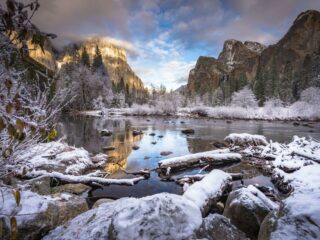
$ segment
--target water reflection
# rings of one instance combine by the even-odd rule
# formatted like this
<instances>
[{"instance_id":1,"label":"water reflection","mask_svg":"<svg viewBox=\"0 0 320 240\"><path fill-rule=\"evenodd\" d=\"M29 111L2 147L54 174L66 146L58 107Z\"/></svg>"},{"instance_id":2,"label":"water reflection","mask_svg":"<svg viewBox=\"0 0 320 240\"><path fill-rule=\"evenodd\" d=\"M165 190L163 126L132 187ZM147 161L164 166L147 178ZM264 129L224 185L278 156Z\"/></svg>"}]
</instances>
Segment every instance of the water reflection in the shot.
<instances>
[{"instance_id":1,"label":"water reflection","mask_svg":"<svg viewBox=\"0 0 320 240\"><path fill-rule=\"evenodd\" d=\"M281 142L288 142L292 140L293 135L306 136L311 136L320 140L320 124L315 122L313 132L309 132L310 128L302 126L294 127L291 123L254 121L234 121L231 125L222 120L192 119L158 118L149 118L148 122L145 118L134 117L128 118L124 117L118 118L100 118L84 116L64 116L59 127L60 134L65 135L68 143L77 147L83 147L91 153L96 154L102 152L104 147L113 146L115 150L106 152L109 156L110 160L104 169L110 173L112 178L132 177L125 174L121 169L125 169L129 171L138 171L145 168L152 169L157 167L160 160L167 158L214 149L211 143L215 140L222 141L228 134L233 132L238 133L245 132L253 134L263 134L269 139ZM140 182L133 186L108 186L91 191L91 197L96 198L104 197L117 198L127 196L140 197L161 192L182 193L181 187L171 182L162 182L157 173L153 172L149 180ZM262 185L272 185L269 178L264 176L259 170L252 166L242 163L224 167L223 170L230 172L244 172L245 176L245 184L259 183ZM109 137L103 137L99 134L102 129L108 129L113 131L113 135ZM181 129L190 128L195 129L195 134L188 136L181 133ZM198 173L200 169L191 169L176 175L193 174ZM138 129L143 131L144 135L132 136L132 129ZM173 153L169 156L160 156L161 151L169 151ZM139 146L139 150L132 150L133 145ZM236 181L235 188L241 183Z\"/></svg>"}]
</instances>

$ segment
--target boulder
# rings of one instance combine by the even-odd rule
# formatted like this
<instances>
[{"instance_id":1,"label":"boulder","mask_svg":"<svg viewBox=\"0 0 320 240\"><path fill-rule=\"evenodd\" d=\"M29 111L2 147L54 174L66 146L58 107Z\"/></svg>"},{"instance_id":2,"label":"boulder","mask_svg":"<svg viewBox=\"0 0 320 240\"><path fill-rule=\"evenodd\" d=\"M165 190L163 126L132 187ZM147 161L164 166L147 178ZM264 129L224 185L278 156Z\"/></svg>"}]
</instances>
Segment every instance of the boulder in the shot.
<instances>
[{"instance_id":1,"label":"boulder","mask_svg":"<svg viewBox=\"0 0 320 240\"><path fill-rule=\"evenodd\" d=\"M183 134L194 134L195 133L194 129L185 129L181 131Z\"/></svg>"},{"instance_id":2,"label":"boulder","mask_svg":"<svg viewBox=\"0 0 320 240\"><path fill-rule=\"evenodd\" d=\"M107 198L103 198L98 200L93 204L92 208L97 208L101 205L105 203L110 203L115 201L115 200Z\"/></svg>"},{"instance_id":3,"label":"boulder","mask_svg":"<svg viewBox=\"0 0 320 240\"><path fill-rule=\"evenodd\" d=\"M32 191L37 193L41 195L50 195L51 193L51 177L43 177L39 179L34 179L30 180L31 182L31 189Z\"/></svg>"},{"instance_id":4,"label":"boulder","mask_svg":"<svg viewBox=\"0 0 320 240\"><path fill-rule=\"evenodd\" d=\"M172 152L170 151L164 151L159 154L162 156L167 156L172 154Z\"/></svg>"},{"instance_id":5,"label":"boulder","mask_svg":"<svg viewBox=\"0 0 320 240\"><path fill-rule=\"evenodd\" d=\"M219 214L210 214L210 215L203 219L203 223L198 235L198 238L202 238L210 240L243 240L248 239L244 233L238 229L231 223L229 219Z\"/></svg>"},{"instance_id":6,"label":"boulder","mask_svg":"<svg viewBox=\"0 0 320 240\"><path fill-rule=\"evenodd\" d=\"M261 223L264 219L269 213L269 212L278 208L278 205L273 202L269 199L260 191L252 185L237 190L230 193L227 200L223 215L229 218L234 225L244 232L251 238L255 239L258 235Z\"/></svg>"},{"instance_id":7,"label":"boulder","mask_svg":"<svg viewBox=\"0 0 320 240\"><path fill-rule=\"evenodd\" d=\"M132 147L133 150L138 150L140 147L136 145L135 145L133 146Z\"/></svg>"},{"instance_id":8,"label":"boulder","mask_svg":"<svg viewBox=\"0 0 320 240\"><path fill-rule=\"evenodd\" d=\"M66 184L62 185L52 188L51 192L54 194L57 193L62 193L64 192L68 193L75 194L79 195L89 190L90 188L89 186L79 183L77 184Z\"/></svg>"},{"instance_id":9,"label":"boulder","mask_svg":"<svg viewBox=\"0 0 320 240\"><path fill-rule=\"evenodd\" d=\"M105 129L104 129L100 132L101 136L111 136L113 134L112 131Z\"/></svg>"},{"instance_id":10,"label":"boulder","mask_svg":"<svg viewBox=\"0 0 320 240\"><path fill-rule=\"evenodd\" d=\"M14 236L11 235L10 218L9 216L14 216L17 222L16 239L40 239L49 232L49 231L73 218L83 212L87 211L88 207L85 199L71 194L57 194L53 197L47 196L43 196L28 190L20 192L21 199L18 207L11 189L2 187L1 191L5 200L0 202L0 223L2 227L2 234L3 239L9 239Z\"/></svg>"},{"instance_id":11,"label":"boulder","mask_svg":"<svg viewBox=\"0 0 320 240\"><path fill-rule=\"evenodd\" d=\"M52 240L57 239L61 240L68 239L137 239L194 239L202 223L202 219L200 210L195 204L179 195L164 193L158 194L138 199L134 198L122 198L116 201L109 203L105 203L78 216L63 226L59 226L44 238L46 240Z\"/></svg>"}]
</instances>

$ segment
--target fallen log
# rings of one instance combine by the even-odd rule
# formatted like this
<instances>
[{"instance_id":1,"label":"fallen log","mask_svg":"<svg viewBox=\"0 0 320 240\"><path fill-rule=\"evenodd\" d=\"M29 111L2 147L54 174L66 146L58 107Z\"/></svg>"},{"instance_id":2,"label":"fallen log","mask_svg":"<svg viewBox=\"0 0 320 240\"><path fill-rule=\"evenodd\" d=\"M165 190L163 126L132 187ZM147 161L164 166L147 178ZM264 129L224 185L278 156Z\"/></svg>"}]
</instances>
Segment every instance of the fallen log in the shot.
<instances>
[{"instance_id":1,"label":"fallen log","mask_svg":"<svg viewBox=\"0 0 320 240\"><path fill-rule=\"evenodd\" d=\"M310 160L314 161L318 163L320 163L320 158L312 154L309 154L298 150L294 150L292 153L301 157L303 157Z\"/></svg>"},{"instance_id":2,"label":"fallen log","mask_svg":"<svg viewBox=\"0 0 320 240\"><path fill-rule=\"evenodd\" d=\"M29 172L22 176L20 177L27 179L32 179L37 178L48 177L55 178L63 182L68 183L82 183L88 185L94 185L98 184L105 185L123 185L132 186L136 184L138 182L147 178L144 176L140 176L135 178L127 179L114 179L98 177L85 175L79 176L72 175L68 175L57 172L48 172L44 170L40 170L38 171L33 171Z\"/></svg>"},{"instance_id":3,"label":"fallen log","mask_svg":"<svg viewBox=\"0 0 320 240\"><path fill-rule=\"evenodd\" d=\"M204 163L212 165L217 165L224 164L233 163L241 161L242 156L241 155L237 153L233 153L228 149L223 149L219 150L216 150L198 153L186 155L185 156L170 158L163 160L158 163L160 169L173 168L182 168L187 167L201 163Z\"/></svg>"}]
</instances>

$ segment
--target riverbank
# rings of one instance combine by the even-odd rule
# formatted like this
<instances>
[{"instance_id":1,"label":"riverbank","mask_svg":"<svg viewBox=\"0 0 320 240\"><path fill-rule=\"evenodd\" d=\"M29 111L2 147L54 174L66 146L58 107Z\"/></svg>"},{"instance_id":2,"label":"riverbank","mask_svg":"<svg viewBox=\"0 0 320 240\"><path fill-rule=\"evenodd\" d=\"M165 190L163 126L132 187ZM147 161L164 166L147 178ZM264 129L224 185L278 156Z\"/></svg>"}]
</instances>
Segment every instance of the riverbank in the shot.
<instances>
[{"instance_id":1,"label":"riverbank","mask_svg":"<svg viewBox=\"0 0 320 240\"><path fill-rule=\"evenodd\" d=\"M237 120L257 120L280 121L320 121L320 106L306 106L298 102L288 107L263 107L249 108L225 106L216 107L200 106L179 108L168 111L171 108L168 105L168 109L157 109L148 105L134 105L130 108L115 108L90 111L82 111L78 113L93 116L100 116L104 115L115 116L145 116L143 117L152 116L162 116L185 117L189 117L193 118L198 117L202 117L214 119Z\"/></svg>"},{"instance_id":2,"label":"riverbank","mask_svg":"<svg viewBox=\"0 0 320 240\"><path fill-rule=\"evenodd\" d=\"M232 134L225 138L229 148L179 157L168 157L159 163L159 171L164 179L183 185L184 192L182 196L175 194L161 193L142 198L124 198L114 201L109 199L101 200L89 211L85 199L90 188L113 184L135 185L140 181L147 181L149 172L154 170L143 170L136 172L127 172L128 179L110 179L100 167L109 161L106 155L93 156L83 149L74 148L62 143L52 143L39 145L21 157L18 165L9 167L11 172L3 181L1 188L4 197L0 207L5 237L11 234L27 237L42 237L55 228L45 239L69 239L75 236L92 238L104 236L120 239L129 239L137 234L136 229L140 229L140 237L174 238L205 237L209 239L219 236L225 236L229 239L245 239L245 234L253 239L284 239L288 236L295 240L297 235L309 239L320 234L318 227L320 223L318 202L320 190L319 183L320 143L313 139L295 137L291 143L285 144L266 140L263 136L244 134ZM273 180L280 191L289 196L281 201L270 188L263 186L242 186L232 191L231 185L240 177L219 170L212 170L192 176L186 176L175 179L171 176L177 167L191 168L199 163L206 168L231 161L247 161L263 168L273 175ZM121 231L124 223L130 231ZM191 215L184 215L183 212L190 212ZM181 232L178 229L189 229ZM138 221L132 222L132 217Z\"/></svg>"}]
</instances>

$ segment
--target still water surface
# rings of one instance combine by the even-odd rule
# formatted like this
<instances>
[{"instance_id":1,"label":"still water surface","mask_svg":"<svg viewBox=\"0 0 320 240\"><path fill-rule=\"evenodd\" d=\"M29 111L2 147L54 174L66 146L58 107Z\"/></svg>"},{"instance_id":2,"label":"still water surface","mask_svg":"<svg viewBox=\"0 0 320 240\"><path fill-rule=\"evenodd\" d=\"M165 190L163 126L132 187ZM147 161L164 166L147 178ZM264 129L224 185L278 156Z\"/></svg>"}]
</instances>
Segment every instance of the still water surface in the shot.
<instances>
[{"instance_id":1,"label":"still water surface","mask_svg":"<svg viewBox=\"0 0 320 240\"><path fill-rule=\"evenodd\" d=\"M313 128L306 126L293 126L292 122L243 121L239 120L228 123L223 120L155 117L141 118L143 117L122 117L102 118L86 116L64 116L61 120L59 128L61 134L65 136L68 143L77 147L83 147L92 154L96 154L102 152L104 147L111 146L115 147L115 150L106 152L112 161L106 165L105 170L110 173L112 178L127 178L132 177L124 173L121 169L125 169L129 171L138 171L145 168L151 169L158 167L158 161L171 157L181 156L187 154L211 150L215 149L211 143L215 140L221 141L230 133L242 133L261 134L272 140L286 143L291 141L294 135L309 137L320 139L320 123L312 123ZM128 196L141 197L161 192L166 192L182 194L182 187L172 182L166 182L161 180L156 172L152 172L150 179L140 182L133 186L120 186L114 185L92 190L89 194L89 198L93 201L100 198L111 198L115 199ZM264 176L259 170L252 166L240 163L222 169L228 172L243 172L245 175L244 184L258 184L273 187L268 176ZM107 129L113 131L113 135L109 137L103 137L99 134L102 129ZM195 134L187 136L181 133L181 129L192 128L195 130ZM194 174L198 173L200 169L193 169L175 174L177 175ZM133 136L132 129L142 130L144 134L137 136ZM169 151L173 153L168 156L161 156L160 153L164 151ZM240 184L240 180L234 183L234 189ZM131 149L135 145L140 146L138 150ZM149 135L152 133L156 134L153 136Z\"/></svg>"}]
</instances>

